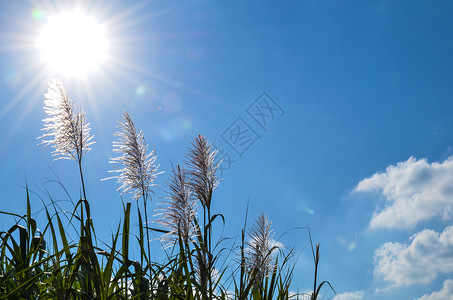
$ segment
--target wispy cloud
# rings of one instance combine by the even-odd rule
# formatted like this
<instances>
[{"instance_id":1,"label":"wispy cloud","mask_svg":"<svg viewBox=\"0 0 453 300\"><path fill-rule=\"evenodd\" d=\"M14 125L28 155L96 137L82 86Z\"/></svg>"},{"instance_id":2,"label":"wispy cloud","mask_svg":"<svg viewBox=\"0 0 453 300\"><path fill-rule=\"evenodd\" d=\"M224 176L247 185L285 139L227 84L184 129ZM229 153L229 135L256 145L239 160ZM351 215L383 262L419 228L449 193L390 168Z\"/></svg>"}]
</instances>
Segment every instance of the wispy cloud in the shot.
<instances>
[{"instance_id":1,"label":"wispy cloud","mask_svg":"<svg viewBox=\"0 0 453 300\"><path fill-rule=\"evenodd\" d=\"M444 281L442 289L440 291L434 292L430 294L426 294L419 298L414 299L417 300L449 300L453 299L453 281L452 279L448 279Z\"/></svg>"},{"instance_id":2,"label":"wispy cloud","mask_svg":"<svg viewBox=\"0 0 453 300\"><path fill-rule=\"evenodd\" d=\"M386 171L382 173L377 173L361 181L354 189L355 192L376 192L382 195L385 199L386 205L382 210L375 212L370 222L370 227L374 229L381 228L413 228L418 222L440 217L445 220L450 219L453 215L453 187L451 183L453 182L453 156L441 163L436 162L430 163L425 159L416 160L412 157L405 161L387 167Z\"/></svg>"},{"instance_id":3,"label":"wispy cloud","mask_svg":"<svg viewBox=\"0 0 453 300\"><path fill-rule=\"evenodd\" d=\"M360 300L365 299L365 293L362 291L356 291L352 292L347 292L339 294L338 294L332 299L335 300Z\"/></svg>"},{"instance_id":4,"label":"wispy cloud","mask_svg":"<svg viewBox=\"0 0 453 300\"><path fill-rule=\"evenodd\" d=\"M439 274L445 274L452 273L453 269L453 226L449 226L441 233L426 229L413 235L408 244L404 243L386 243L376 250L374 255L375 265L375 275L385 281L392 283L392 287L404 286L408 286L419 283L429 283L436 279Z\"/></svg>"}]
</instances>

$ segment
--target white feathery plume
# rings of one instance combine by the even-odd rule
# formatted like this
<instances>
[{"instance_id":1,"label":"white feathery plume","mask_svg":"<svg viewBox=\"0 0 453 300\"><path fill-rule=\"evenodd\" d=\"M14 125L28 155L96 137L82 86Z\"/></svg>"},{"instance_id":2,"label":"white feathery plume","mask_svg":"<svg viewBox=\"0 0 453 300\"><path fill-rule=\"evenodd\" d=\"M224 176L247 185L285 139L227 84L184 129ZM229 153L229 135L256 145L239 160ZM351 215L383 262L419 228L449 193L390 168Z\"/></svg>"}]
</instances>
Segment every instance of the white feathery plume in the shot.
<instances>
[{"instance_id":1,"label":"white feathery plume","mask_svg":"<svg viewBox=\"0 0 453 300\"><path fill-rule=\"evenodd\" d=\"M186 177L187 171L180 168L179 164L172 171L172 175L168 184L168 196L161 204L162 206L156 216L159 216L158 223L169 229L169 233L162 236L161 240L168 242L169 245L177 239L180 233L184 243L189 243L195 234L195 228L193 221L196 217L196 202L193 197L191 189Z\"/></svg>"},{"instance_id":2,"label":"white feathery plume","mask_svg":"<svg viewBox=\"0 0 453 300\"><path fill-rule=\"evenodd\" d=\"M250 273L257 269L257 279L260 280L267 277L272 268L273 258L272 253L276 248L273 238L274 233L271 227L272 222L271 222L266 214L262 213L255 221L249 234L251 239L247 244L248 245L246 261L247 267Z\"/></svg>"},{"instance_id":3,"label":"white feathery plume","mask_svg":"<svg viewBox=\"0 0 453 300\"><path fill-rule=\"evenodd\" d=\"M83 156L91 149L90 145L94 144L93 137L89 133L89 123L87 123L84 111L74 113L74 102L70 100L61 81L54 79L49 82L49 87L47 93L45 93L44 110L49 117L43 120L45 124L43 130L48 131L37 139L43 139L42 143L46 146L51 146L54 148L53 155L59 157L55 159L72 159L76 161L80 164Z\"/></svg>"},{"instance_id":4,"label":"white feathery plume","mask_svg":"<svg viewBox=\"0 0 453 300\"><path fill-rule=\"evenodd\" d=\"M189 173L192 179L191 184L197 198L199 199L203 206L209 209L211 204L212 194L219 184L219 180L216 176L216 172L221 162L216 165L215 160L218 150L212 151L207 139L206 137L199 135L192 144L192 146L186 155L187 160L187 164L191 169Z\"/></svg>"},{"instance_id":5,"label":"white feathery plume","mask_svg":"<svg viewBox=\"0 0 453 300\"><path fill-rule=\"evenodd\" d=\"M120 186L117 190L121 190L121 194L129 192L133 194L133 198L137 200L141 197L147 198L152 191L151 187L155 186L154 181L158 174L162 174L157 172L159 165L155 165L157 157L154 150L147 154L148 146L145 141L142 130L137 131L128 113L124 110L123 115L123 122L118 122L119 131L114 134L119 140L113 142L114 152L121 155L110 159L110 163L119 164L123 167L115 167L116 169L108 172L116 172L120 175L104 179L117 179Z\"/></svg>"}]
</instances>

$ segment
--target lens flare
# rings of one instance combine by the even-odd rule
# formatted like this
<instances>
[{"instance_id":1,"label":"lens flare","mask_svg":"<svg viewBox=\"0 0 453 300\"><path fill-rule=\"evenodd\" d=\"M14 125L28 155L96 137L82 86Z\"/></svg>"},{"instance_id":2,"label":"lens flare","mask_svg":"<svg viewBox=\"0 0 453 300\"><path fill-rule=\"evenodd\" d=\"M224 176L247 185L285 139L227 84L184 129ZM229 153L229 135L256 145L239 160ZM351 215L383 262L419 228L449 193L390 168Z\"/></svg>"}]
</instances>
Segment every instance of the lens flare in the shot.
<instances>
[{"instance_id":1,"label":"lens flare","mask_svg":"<svg viewBox=\"0 0 453 300\"><path fill-rule=\"evenodd\" d=\"M147 89L146 86L142 85L140 87L139 85L136 89L136 94L137 96L141 96L145 95Z\"/></svg>"},{"instance_id":2,"label":"lens flare","mask_svg":"<svg viewBox=\"0 0 453 300\"><path fill-rule=\"evenodd\" d=\"M33 18L35 18L37 20L42 20L44 17L44 15L42 11L38 9L33 9L31 13L32 13Z\"/></svg>"},{"instance_id":3,"label":"lens flare","mask_svg":"<svg viewBox=\"0 0 453 300\"><path fill-rule=\"evenodd\" d=\"M20 72L12 71L13 72L8 72L4 74L4 79L10 88L14 88L21 80L22 76Z\"/></svg>"}]
</instances>

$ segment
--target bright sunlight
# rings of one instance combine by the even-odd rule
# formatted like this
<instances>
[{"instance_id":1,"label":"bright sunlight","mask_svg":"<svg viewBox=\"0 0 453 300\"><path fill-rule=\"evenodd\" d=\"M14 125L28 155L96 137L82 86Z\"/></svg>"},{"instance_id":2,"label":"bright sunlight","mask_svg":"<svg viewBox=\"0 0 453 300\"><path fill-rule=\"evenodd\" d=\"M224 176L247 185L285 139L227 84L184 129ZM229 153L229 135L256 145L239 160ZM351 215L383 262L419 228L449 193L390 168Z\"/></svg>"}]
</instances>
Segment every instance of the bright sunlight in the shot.
<instances>
[{"instance_id":1,"label":"bright sunlight","mask_svg":"<svg viewBox=\"0 0 453 300\"><path fill-rule=\"evenodd\" d=\"M92 18L80 12L69 12L56 15L48 19L48 23L43 27L37 41L37 45L40 50L43 61L47 65L51 72L67 76L71 76L82 77L98 68L101 63L105 62L107 55L107 43L104 28L100 25Z\"/></svg>"}]
</instances>

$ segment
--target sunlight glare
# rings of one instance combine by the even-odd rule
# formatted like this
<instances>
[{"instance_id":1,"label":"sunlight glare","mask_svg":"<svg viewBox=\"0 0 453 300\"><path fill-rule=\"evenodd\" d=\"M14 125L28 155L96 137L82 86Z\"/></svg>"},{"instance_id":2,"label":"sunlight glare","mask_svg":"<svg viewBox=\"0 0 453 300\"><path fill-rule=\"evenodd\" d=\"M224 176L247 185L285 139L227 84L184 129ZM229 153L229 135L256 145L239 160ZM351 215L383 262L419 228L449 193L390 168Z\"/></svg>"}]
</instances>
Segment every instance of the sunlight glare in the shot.
<instances>
[{"instance_id":1,"label":"sunlight glare","mask_svg":"<svg viewBox=\"0 0 453 300\"><path fill-rule=\"evenodd\" d=\"M37 47L40 49L43 61L47 65L51 72L69 76L82 77L88 73L97 69L99 65L105 61L107 57L107 43L104 28L93 19L80 12L69 12L56 15L48 19L48 23L43 27L37 41Z\"/></svg>"}]
</instances>

